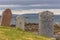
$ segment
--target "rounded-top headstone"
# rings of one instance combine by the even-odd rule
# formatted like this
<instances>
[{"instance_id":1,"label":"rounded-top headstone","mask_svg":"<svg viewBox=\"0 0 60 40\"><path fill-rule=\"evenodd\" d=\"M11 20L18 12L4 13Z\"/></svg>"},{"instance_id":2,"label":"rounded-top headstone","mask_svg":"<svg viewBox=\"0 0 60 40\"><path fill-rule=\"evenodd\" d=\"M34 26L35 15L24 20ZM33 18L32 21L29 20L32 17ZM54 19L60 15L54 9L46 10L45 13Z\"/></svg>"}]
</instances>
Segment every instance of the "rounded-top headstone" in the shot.
<instances>
[{"instance_id":1,"label":"rounded-top headstone","mask_svg":"<svg viewBox=\"0 0 60 40\"><path fill-rule=\"evenodd\" d=\"M1 26L10 26L11 19L12 15L11 9L7 8L8 9L4 9L6 10L2 12L2 19Z\"/></svg>"},{"instance_id":2,"label":"rounded-top headstone","mask_svg":"<svg viewBox=\"0 0 60 40\"><path fill-rule=\"evenodd\" d=\"M52 12L48 11L43 11L45 12L41 12L39 15L39 34L50 37L54 37L53 36L54 31L53 33L54 30L54 24L53 26L54 22L54 16Z\"/></svg>"},{"instance_id":3,"label":"rounded-top headstone","mask_svg":"<svg viewBox=\"0 0 60 40\"><path fill-rule=\"evenodd\" d=\"M17 16L16 19L16 26L17 28L21 28L23 31L24 29L25 24L24 26L25 23L24 20L24 16L20 15L21 16Z\"/></svg>"}]
</instances>

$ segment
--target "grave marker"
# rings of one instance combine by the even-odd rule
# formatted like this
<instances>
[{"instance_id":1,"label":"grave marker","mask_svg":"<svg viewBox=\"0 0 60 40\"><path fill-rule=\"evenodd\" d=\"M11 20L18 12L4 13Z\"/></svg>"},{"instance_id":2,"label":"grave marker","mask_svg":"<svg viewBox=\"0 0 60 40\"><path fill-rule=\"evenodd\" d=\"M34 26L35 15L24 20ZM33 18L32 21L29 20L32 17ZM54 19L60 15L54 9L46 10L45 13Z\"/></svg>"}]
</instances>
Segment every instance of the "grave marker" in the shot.
<instances>
[{"instance_id":1,"label":"grave marker","mask_svg":"<svg viewBox=\"0 0 60 40\"><path fill-rule=\"evenodd\" d=\"M54 29L54 24L53 26L54 22L54 16L52 12L48 11L43 11L45 12L41 12L39 15L39 34L42 35L49 37L53 37Z\"/></svg>"},{"instance_id":2,"label":"grave marker","mask_svg":"<svg viewBox=\"0 0 60 40\"><path fill-rule=\"evenodd\" d=\"M10 9L5 9L7 10L3 11L2 15L2 19L1 26L10 26L10 22L11 20L12 14Z\"/></svg>"},{"instance_id":3,"label":"grave marker","mask_svg":"<svg viewBox=\"0 0 60 40\"><path fill-rule=\"evenodd\" d=\"M16 19L16 27L19 28L20 28L24 30L24 23L25 25L24 21L24 17L22 16L17 16Z\"/></svg>"}]
</instances>

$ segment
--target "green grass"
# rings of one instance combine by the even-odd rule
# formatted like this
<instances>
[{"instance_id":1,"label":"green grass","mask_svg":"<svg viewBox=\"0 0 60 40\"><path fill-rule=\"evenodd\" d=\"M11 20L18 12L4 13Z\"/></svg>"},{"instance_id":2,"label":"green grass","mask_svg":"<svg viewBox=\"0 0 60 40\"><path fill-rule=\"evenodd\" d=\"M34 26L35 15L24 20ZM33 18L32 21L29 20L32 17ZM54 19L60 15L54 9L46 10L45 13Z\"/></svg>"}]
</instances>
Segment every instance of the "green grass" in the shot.
<instances>
[{"instance_id":1,"label":"green grass","mask_svg":"<svg viewBox=\"0 0 60 40\"><path fill-rule=\"evenodd\" d=\"M42 36L38 35L28 32L26 32L22 30L17 28L5 27L0 27L0 40L52 40L52 39Z\"/></svg>"}]
</instances>

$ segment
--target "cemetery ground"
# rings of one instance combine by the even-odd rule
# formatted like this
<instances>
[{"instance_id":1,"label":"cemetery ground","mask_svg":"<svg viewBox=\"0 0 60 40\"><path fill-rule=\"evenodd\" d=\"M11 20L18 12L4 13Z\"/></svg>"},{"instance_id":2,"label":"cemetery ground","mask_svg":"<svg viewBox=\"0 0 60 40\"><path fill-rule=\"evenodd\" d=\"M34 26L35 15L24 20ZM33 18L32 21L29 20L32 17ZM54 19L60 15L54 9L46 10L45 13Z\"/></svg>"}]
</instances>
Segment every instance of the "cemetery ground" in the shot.
<instances>
[{"instance_id":1,"label":"cemetery ground","mask_svg":"<svg viewBox=\"0 0 60 40\"><path fill-rule=\"evenodd\" d=\"M43 36L38 35L36 34L32 34L34 33L24 31L18 28L6 27L0 26L0 40L51 40L53 39Z\"/></svg>"}]
</instances>

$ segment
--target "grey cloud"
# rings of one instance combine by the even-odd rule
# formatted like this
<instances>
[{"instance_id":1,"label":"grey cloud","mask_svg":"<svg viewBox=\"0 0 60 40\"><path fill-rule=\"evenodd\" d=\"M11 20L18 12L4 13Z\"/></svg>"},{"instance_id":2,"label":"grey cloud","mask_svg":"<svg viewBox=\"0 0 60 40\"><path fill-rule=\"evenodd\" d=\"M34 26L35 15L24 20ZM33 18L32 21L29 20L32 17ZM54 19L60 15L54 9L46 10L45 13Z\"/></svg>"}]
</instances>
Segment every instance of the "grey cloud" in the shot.
<instances>
[{"instance_id":1,"label":"grey cloud","mask_svg":"<svg viewBox=\"0 0 60 40\"><path fill-rule=\"evenodd\" d=\"M8 7L14 10L18 9L19 10L23 10L34 9L59 9L60 7L60 5L56 6L57 5L49 5L45 6L47 5L43 6L44 5L40 6L26 6L14 7ZM3 9L7 7L2 7L4 8L0 7L0 9Z\"/></svg>"},{"instance_id":2,"label":"grey cloud","mask_svg":"<svg viewBox=\"0 0 60 40\"><path fill-rule=\"evenodd\" d=\"M11 9L48 9L48 8L52 9L50 8L57 9L55 8L59 9L60 7L60 0L0 0L0 5L12 5L10 4L17 5L15 4L20 5L25 5L21 7L13 7L15 8L11 7ZM28 6L31 5L36 5L34 4L39 4L43 5L44 4L48 4L48 6L44 5L45 6ZM2 9L3 9L3 8L2 7Z\"/></svg>"},{"instance_id":3,"label":"grey cloud","mask_svg":"<svg viewBox=\"0 0 60 40\"><path fill-rule=\"evenodd\" d=\"M3 1L3 0L2 1L0 0L0 4L15 4L26 5L37 4L60 4L60 0L7 0Z\"/></svg>"}]
</instances>

